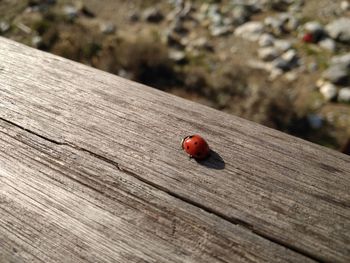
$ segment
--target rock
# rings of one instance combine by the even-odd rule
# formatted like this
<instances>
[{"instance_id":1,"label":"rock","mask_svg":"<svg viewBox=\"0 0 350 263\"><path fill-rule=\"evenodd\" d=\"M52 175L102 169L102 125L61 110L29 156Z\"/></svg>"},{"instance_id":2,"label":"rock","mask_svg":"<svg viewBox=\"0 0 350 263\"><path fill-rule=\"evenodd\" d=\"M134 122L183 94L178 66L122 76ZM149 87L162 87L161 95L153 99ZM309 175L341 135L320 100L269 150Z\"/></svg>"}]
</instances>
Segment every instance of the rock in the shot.
<instances>
[{"instance_id":1,"label":"rock","mask_svg":"<svg viewBox=\"0 0 350 263\"><path fill-rule=\"evenodd\" d=\"M291 49L287 51L281 55L281 58L290 64L291 67L292 65L292 64L296 63L297 59L297 52L293 49Z\"/></svg>"},{"instance_id":2,"label":"rock","mask_svg":"<svg viewBox=\"0 0 350 263\"><path fill-rule=\"evenodd\" d=\"M337 94L337 89L335 85L331 83L325 83L320 87L320 91L321 93L327 101L329 101L335 98Z\"/></svg>"},{"instance_id":3,"label":"rock","mask_svg":"<svg viewBox=\"0 0 350 263\"><path fill-rule=\"evenodd\" d=\"M0 24L0 33L4 33L8 31L10 28L10 24L4 21L1 21Z\"/></svg>"},{"instance_id":4,"label":"rock","mask_svg":"<svg viewBox=\"0 0 350 263\"><path fill-rule=\"evenodd\" d=\"M280 53L276 48L272 47L263 47L258 50L258 57L264 61L271 61L277 58L280 54Z\"/></svg>"},{"instance_id":5,"label":"rock","mask_svg":"<svg viewBox=\"0 0 350 263\"><path fill-rule=\"evenodd\" d=\"M276 79L283 74L283 70L282 70L279 68L274 68L274 67L270 70L270 74L268 78L271 82L272 81Z\"/></svg>"},{"instance_id":6,"label":"rock","mask_svg":"<svg viewBox=\"0 0 350 263\"><path fill-rule=\"evenodd\" d=\"M181 63L186 61L186 53L182 51L174 50L170 50L169 53L169 58L174 61L178 63Z\"/></svg>"},{"instance_id":7,"label":"rock","mask_svg":"<svg viewBox=\"0 0 350 263\"><path fill-rule=\"evenodd\" d=\"M322 116L315 114L309 114L308 116L307 114L307 119L311 127L311 128L316 129L320 129L323 125L324 120Z\"/></svg>"},{"instance_id":8,"label":"rock","mask_svg":"<svg viewBox=\"0 0 350 263\"><path fill-rule=\"evenodd\" d=\"M71 5L66 5L64 6L63 7L63 14L69 18L69 19L73 19L77 17L78 15L78 10L75 6Z\"/></svg>"},{"instance_id":9,"label":"rock","mask_svg":"<svg viewBox=\"0 0 350 263\"><path fill-rule=\"evenodd\" d=\"M298 77L297 73L295 72L289 72L285 74L286 81L287 79L290 83L291 82L295 81Z\"/></svg>"},{"instance_id":10,"label":"rock","mask_svg":"<svg viewBox=\"0 0 350 263\"><path fill-rule=\"evenodd\" d=\"M323 27L319 22L315 21L311 21L304 24L304 28L305 34L303 39L305 43L306 42L317 42L323 38L325 34L325 31ZM306 39L306 36L309 36L310 40Z\"/></svg>"},{"instance_id":11,"label":"rock","mask_svg":"<svg viewBox=\"0 0 350 263\"><path fill-rule=\"evenodd\" d=\"M338 101L340 102L344 102L349 103L350 101L350 87L345 87L347 88L342 88L339 90L338 97Z\"/></svg>"},{"instance_id":12,"label":"rock","mask_svg":"<svg viewBox=\"0 0 350 263\"><path fill-rule=\"evenodd\" d=\"M34 36L33 38L32 36L32 41L31 41L33 46L36 47L38 47L42 42L42 37L40 36Z\"/></svg>"},{"instance_id":13,"label":"rock","mask_svg":"<svg viewBox=\"0 0 350 263\"><path fill-rule=\"evenodd\" d=\"M272 64L274 68L277 68L281 70L286 71L290 70L290 63L284 59L280 57L276 58L276 59L272 61Z\"/></svg>"},{"instance_id":14,"label":"rock","mask_svg":"<svg viewBox=\"0 0 350 263\"><path fill-rule=\"evenodd\" d=\"M222 36L226 35L233 32L231 31L233 30L231 26L213 26L215 27L211 27L211 35L215 37L218 36Z\"/></svg>"},{"instance_id":15,"label":"rock","mask_svg":"<svg viewBox=\"0 0 350 263\"><path fill-rule=\"evenodd\" d=\"M291 15L289 15L284 25L284 30L290 32L296 31L298 29L299 25L299 20L295 17Z\"/></svg>"},{"instance_id":16,"label":"rock","mask_svg":"<svg viewBox=\"0 0 350 263\"><path fill-rule=\"evenodd\" d=\"M324 28L323 27L319 22L315 21L311 21L304 24L304 30L309 33L315 34L319 33L323 33L324 32Z\"/></svg>"},{"instance_id":17,"label":"rock","mask_svg":"<svg viewBox=\"0 0 350 263\"><path fill-rule=\"evenodd\" d=\"M331 65L340 64L341 64L346 68L350 68L350 53L347 53L343 55L334 56L331 60Z\"/></svg>"},{"instance_id":18,"label":"rock","mask_svg":"<svg viewBox=\"0 0 350 263\"><path fill-rule=\"evenodd\" d=\"M318 79L316 82L316 87L319 88L320 88L326 83L324 79Z\"/></svg>"},{"instance_id":19,"label":"rock","mask_svg":"<svg viewBox=\"0 0 350 263\"><path fill-rule=\"evenodd\" d=\"M241 5L234 7L234 9L232 10L232 14L236 25L240 25L248 21L250 16L251 16L251 13L246 6L242 5Z\"/></svg>"},{"instance_id":20,"label":"rock","mask_svg":"<svg viewBox=\"0 0 350 263\"><path fill-rule=\"evenodd\" d=\"M322 77L332 83L341 85L346 84L348 83L349 77L348 69L343 65L345 64L335 64L333 65L332 65L327 69L323 72Z\"/></svg>"},{"instance_id":21,"label":"rock","mask_svg":"<svg viewBox=\"0 0 350 263\"><path fill-rule=\"evenodd\" d=\"M237 36L241 37L250 41L257 41L262 33L264 32L264 28L263 23L256 21L250 21L252 22L248 22L236 28L235 32L233 33Z\"/></svg>"},{"instance_id":22,"label":"rock","mask_svg":"<svg viewBox=\"0 0 350 263\"><path fill-rule=\"evenodd\" d=\"M107 22L108 23L103 23L100 25L100 29L103 34L111 34L115 33L116 29L116 27L113 23Z\"/></svg>"},{"instance_id":23,"label":"rock","mask_svg":"<svg viewBox=\"0 0 350 263\"><path fill-rule=\"evenodd\" d=\"M282 52L284 52L290 49L292 46L291 42L287 40L281 39L277 39L279 40L275 40L274 45L276 48Z\"/></svg>"},{"instance_id":24,"label":"rock","mask_svg":"<svg viewBox=\"0 0 350 263\"><path fill-rule=\"evenodd\" d=\"M160 10L158 8L154 7L152 7L145 9L143 12L143 16L144 20L145 20L151 23L157 23L161 22L164 18L164 16Z\"/></svg>"},{"instance_id":25,"label":"rock","mask_svg":"<svg viewBox=\"0 0 350 263\"><path fill-rule=\"evenodd\" d=\"M339 18L330 23L326 26L326 30L330 37L338 41L346 43L350 43L350 18Z\"/></svg>"},{"instance_id":26,"label":"rock","mask_svg":"<svg viewBox=\"0 0 350 263\"><path fill-rule=\"evenodd\" d=\"M350 3L347 1L342 1L340 4L340 8L344 11L346 11L350 10Z\"/></svg>"},{"instance_id":27,"label":"rock","mask_svg":"<svg viewBox=\"0 0 350 263\"><path fill-rule=\"evenodd\" d=\"M275 38L270 34L265 33L263 34L259 37L259 42L258 42L260 46L260 47L264 47L273 46L274 44Z\"/></svg>"},{"instance_id":28,"label":"rock","mask_svg":"<svg viewBox=\"0 0 350 263\"><path fill-rule=\"evenodd\" d=\"M274 34L275 35L280 36L282 34L283 30L283 21L281 19L274 17L266 17L264 21L265 26L267 27L268 31Z\"/></svg>"},{"instance_id":29,"label":"rock","mask_svg":"<svg viewBox=\"0 0 350 263\"><path fill-rule=\"evenodd\" d=\"M318 45L322 48L331 52L335 52L336 48L336 43L333 39L329 38L326 38L324 39L320 41L319 41Z\"/></svg>"},{"instance_id":30,"label":"rock","mask_svg":"<svg viewBox=\"0 0 350 263\"><path fill-rule=\"evenodd\" d=\"M205 37L200 37L200 38L193 40L191 43L194 48L204 49L210 51L214 51L214 49L213 45L209 43L208 39Z\"/></svg>"},{"instance_id":31,"label":"rock","mask_svg":"<svg viewBox=\"0 0 350 263\"><path fill-rule=\"evenodd\" d=\"M133 22L138 22L140 19L140 14L138 12L134 11L130 13L129 12L128 19L129 21L135 23Z\"/></svg>"}]
</instances>

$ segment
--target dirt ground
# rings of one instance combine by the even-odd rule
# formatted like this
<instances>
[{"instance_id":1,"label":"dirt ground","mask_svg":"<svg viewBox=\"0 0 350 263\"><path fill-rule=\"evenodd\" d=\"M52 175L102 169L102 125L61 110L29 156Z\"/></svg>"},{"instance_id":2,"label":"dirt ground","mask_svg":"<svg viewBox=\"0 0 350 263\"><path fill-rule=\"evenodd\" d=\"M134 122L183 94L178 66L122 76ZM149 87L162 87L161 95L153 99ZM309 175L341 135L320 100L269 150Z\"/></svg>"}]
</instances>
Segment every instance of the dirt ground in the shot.
<instances>
[{"instance_id":1,"label":"dirt ground","mask_svg":"<svg viewBox=\"0 0 350 263\"><path fill-rule=\"evenodd\" d=\"M112 0L82 0L78 1L60 0L38 12L27 9L41 2L33 0L0 0L0 21L7 21L12 27L2 35L29 45L123 76L172 93L260 123L338 150L350 137L350 105L324 101L315 85L332 54L318 50L314 51L297 41L295 45L305 64L316 62L319 69L312 71L298 71L296 78L289 79L282 77L271 80L265 71L251 64L256 64L258 44L240 38L231 33L224 36L214 37L208 33L208 28L191 20L186 22L189 29L182 41L191 43L201 38L205 39L206 47L201 49L185 50L186 58L182 61L169 60L169 53L172 48L164 41L164 37L172 22L167 18L174 8L170 1ZM307 0L303 6L300 19L304 21L317 20L324 24L338 17L340 12L340 0ZM165 18L156 23L145 22L142 17L145 9L158 7ZM231 1L192 1L194 9L198 10L206 3L217 3L223 8ZM67 19L62 10L69 4L79 11L75 19ZM268 16L275 15L276 11L272 10L252 15L249 20L260 21ZM315 115L322 119L322 127L313 128L308 118ZM101 25L106 23L113 24L117 29L108 34L101 33ZM297 34L291 33L283 38L298 38ZM40 43L32 44L35 36L40 36ZM25 33L22 25L29 28Z\"/></svg>"}]
</instances>

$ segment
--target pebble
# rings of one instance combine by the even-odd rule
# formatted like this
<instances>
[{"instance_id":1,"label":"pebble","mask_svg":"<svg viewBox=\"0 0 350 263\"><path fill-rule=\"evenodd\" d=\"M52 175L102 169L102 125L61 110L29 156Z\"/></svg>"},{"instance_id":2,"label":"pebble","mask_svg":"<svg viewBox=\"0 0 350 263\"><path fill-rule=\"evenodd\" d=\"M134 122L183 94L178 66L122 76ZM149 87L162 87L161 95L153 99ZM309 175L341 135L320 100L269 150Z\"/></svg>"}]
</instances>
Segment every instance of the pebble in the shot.
<instances>
[{"instance_id":1,"label":"pebble","mask_svg":"<svg viewBox=\"0 0 350 263\"><path fill-rule=\"evenodd\" d=\"M335 85L331 83L325 83L320 87L320 91L324 98L328 101L329 101L335 98L337 94L337 89Z\"/></svg>"},{"instance_id":2,"label":"pebble","mask_svg":"<svg viewBox=\"0 0 350 263\"><path fill-rule=\"evenodd\" d=\"M273 60L272 64L274 68L277 68L284 71L288 71L291 67L291 63L290 62L286 60L281 57L279 57L274 60Z\"/></svg>"},{"instance_id":3,"label":"pebble","mask_svg":"<svg viewBox=\"0 0 350 263\"><path fill-rule=\"evenodd\" d=\"M100 29L103 34L111 34L115 33L116 29L116 27L113 23L107 22L108 23L103 23L100 25Z\"/></svg>"},{"instance_id":4,"label":"pebble","mask_svg":"<svg viewBox=\"0 0 350 263\"><path fill-rule=\"evenodd\" d=\"M164 18L164 16L160 10L158 8L154 7L152 7L145 9L143 12L143 16L144 20L145 20L151 23L157 23L161 22Z\"/></svg>"},{"instance_id":5,"label":"pebble","mask_svg":"<svg viewBox=\"0 0 350 263\"><path fill-rule=\"evenodd\" d=\"M33 46L36 47L38 47L42 42L42 37L40 36L33 36L31 41Z\"/></svg>"},{"instance_id":6,"label":"pebble","mask_svg":"<svg viewBox=\"0 0 350 263\"><path fill-rule=\"evenodd\" d=\"M280 53L276 48L272 47L263 47L258 50L258 57L264 61L271 61L277 58L280 54Z\"/></svg>"},{"instance_id":7,"label":"pebble","mask_svg":"<svg viewBox=\"0 0 350 263\"><path fill-rule=\"evenodd\" d=\"M323 121L324 123L323 117L317 114L309 114L308 116L307 114L307 119L311 127L311 128L316 129L320 129L323 125Z\"/></svg>"},{"instance_id":8,"label":"pebble","mask_svg":"<svg viewBox=\"0 0 350 263\"><path fill-rule=\"evenodd\" d=\"M319 22L315 21L311 21L304 24L304 29L305 31L313 34L318 33L322 33L324 32L324 28L323 27Z\"/></svg>"},{"instance_id":9,"label":"pebble","mask_svg":"<svg viewBox=\"0 0 350 263\"><path fill-rule=\"evenodd\" d=\"M344 11L346 11L350 10L350 3L349 2L345 0L346 1L342 1L340 4L340 8Z\"/></svg>"},{"instance_id":10,"label":"pebble","mask_svg":"<svg viewBox=\"0 0 350 263\"><path fill-rule=\"evenodd\" d=\"M342 102L346 102L349 103L350 101L350 87L344 87L346 88L342 88L339 90L338 97L338 101Z\"/></svg>"},{"instance_id":11,"label":"pebble","mask_svg":"<svg viewBox=\"0 0 350 263\"><path fill-rule=\"evenodd\" d=\"M78 15L78 10L75 6L71 5L66 5L63 7L63 11L64 15L66 15L69 19L73 19L77 17Z\"/></svg>"},{"instance_id":12,"label":"pebble","mask_svg":"<svg viewBox=\"0 0 350 263\"><path fill-rule=\"evenodd\" d=\"M234 8L232 12L233 17L236 24L237 25L239 25L243 24L248 21L250 16L251 16L251 12L247 9L247 7L243 5L239 5Z\"/></svg>"},{"instance_id":13,"label":"pebble","mask_svg":"<svg viewBox=\"0 0 350 263\"><path fill-rule=\"evenodd\" d=\"M323 72L322 77L327 80L333 83L333 84L337 84L341 85L343 84L347 84L349 79L348 69L343 65L345 64L336 64L332 65L327 69Z\"/></svg>"},{"instance_id":14,"label":"pebble","mask_svg":"<svg viewBox=\"0 0 350 263\"><path fill-rule=\"evenodd\" d=\"M346 43L350 43L350 18L340 18L338 19L337 19L328 24L325 28L330 37L338 41Z\"/></svg>"},{"instance_id":15,"label":"pebble","mask_svg":"<svg viewBox=\"0 0 350 263\"><path fill-rule=\"evenodd\" d=\"M250 41L257 41L262 33L264 32L264 27L262 22L254 21L250 21L252 22L248 22L236 28L235 32L233 33L237 36L241 37Z\"/></svg>"},{"instance_id":16,"label":"pebble","mask_svg":"<svg viewBox=\"0 0 350 263\"><path fill-rule=\"evenodd\" d=\"M337 64L341 64L346 68L350 68L350 52L342 55L334 56L331 60L331 64L333 65Z\"/></svg>"},{"instance_id":17,"label":"pebble","mask_svg":"<svg viewBox=\"0 0 350 263\"><path fill-rule=\"evenodd\" d=\"M291 42L287 40L281 39L279 39L274 42L274 46L282 52L284 52L290 49L292 46Z\"/></svg>"},{"instance_id":18,"label":"pebble","mask_svg":"<svg viewBox=\"0 0 350 263\"><path fill-rule=\"evenodd\" d=\"M326 38L324 39L320 41L319 41L318 45L322 48L331 52L335 52L336 48L336 43L333 39L329 38Z\"/></svg>"},{"instance_id":19,"label":"pebble","mask_svg":"<svg viewBox=\"0 0 350 263\"><path fill-rule=\"evenodd\" d=\"M170 52L169 50L169 58L174 61L178 63L184 62L186 59L186 53L182 51L175 50L171 50Z\"/></svg>"},{"instance_id":20,"label":"pebble","mask_svg":"<svg viewBox=\"0 0 350 263\"><path fill-rule=\"evenodd\" d=\"M232 27L230 26L215 26L211 28L211 35L215 37L218 36L222 36L232 33Z\"/></svg>"},{"instance_id":21,"label":"pebble","mask_svg":"<svg viewBox=\"0 0 350 263\"><path fill-rule=\"evenodd\" d=\"M266 17L264 21L265 26L267 27L269 31L278 36L282 34L283 30L283 21L281 19L274 17Z\"/></svg>"},{"instance_id":22,"label":"pebble","mask_svg":"<svg viewBox=\"0 0 350 263\"><path fill-rule=\"evenodd\" d=\"M297 52L293 49L289 49L291 50L287 50L285 53L284 52L281 56L282 59L286 61L286 62L290 64L290 67L296 62L297 58Z\"/></svg>"},{"instance_id":23,"label":"pebble","mask_svg":"<svg viewBox=\"0 0 350 263\"><path fill-rule=\"evenodd\" d=\"M275 39L273 35L265 33L263 34L259 37L259 41L258 42L260 47L264 47L273 46L274 44Z\"/></svg>"},{"instance_id":24,"label":"pebble","mask_svg":"<svg viewBox=\"0 0 350 263\"><path fill-rule=\"evenodd\" d=\"M0 24L0 33L4 33L8 31L10 28L10 24L4 21L1 21Z\"/></svg>"}]
</instances>

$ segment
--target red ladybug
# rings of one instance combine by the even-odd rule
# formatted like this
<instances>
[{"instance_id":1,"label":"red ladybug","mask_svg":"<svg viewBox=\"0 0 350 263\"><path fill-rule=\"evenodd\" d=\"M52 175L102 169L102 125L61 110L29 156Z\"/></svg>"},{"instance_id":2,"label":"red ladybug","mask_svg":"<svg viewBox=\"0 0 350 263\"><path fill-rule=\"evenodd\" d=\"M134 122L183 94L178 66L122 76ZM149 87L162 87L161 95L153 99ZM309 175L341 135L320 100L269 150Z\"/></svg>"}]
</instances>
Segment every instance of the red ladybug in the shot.
<instances>
[{"instance_id":1,"label":"red ladybug","mask_svg":"<svg viewBox=\"0 0 350 263\"><path fill-rule=\"evenodd\" d=\"M189 154L190 158L193 158L201 160L207 158L209 155L210 151L209 147L207 143L201 136L197 135L190 135L192 136L188 136L183 139L181 145L184 151Z\"/></svg>"},{"instance_id":2,"label":"red ladybug","mask_svg":"<svg viewBox=\"0 0 350 263\"><path fill-rule=\"evenodd\" d=\"M314 41L314 36L310 33L306 33L305 35L304 33L303 39L302 37L303 42L309 43L313 43Z\"/></svg>"}]
</instances>

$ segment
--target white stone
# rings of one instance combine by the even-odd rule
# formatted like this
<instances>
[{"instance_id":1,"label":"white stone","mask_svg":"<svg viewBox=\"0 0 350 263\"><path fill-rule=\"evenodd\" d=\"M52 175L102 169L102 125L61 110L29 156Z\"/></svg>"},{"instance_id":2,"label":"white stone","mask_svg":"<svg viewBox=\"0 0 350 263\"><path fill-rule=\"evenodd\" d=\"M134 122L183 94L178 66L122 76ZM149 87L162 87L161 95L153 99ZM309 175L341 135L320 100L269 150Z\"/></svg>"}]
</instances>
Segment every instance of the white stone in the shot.
<instances>
[{"instance_id":1,"label":"white stone","mask_svg":"<svg viewBox=\"0 0 350 263\"><path fill-rule=\"evenodd\" d=\"M336 44L334 40L330 38L326 38L322 40L318 43L320 47L329 51L334 52L336 48Z\"/></svg>"},{"instance_id":2,"label":"white stone","mask_svg":"<svg viewBox=\"0 0 350 263\"><path fill-rule=\"evenodd\" d=\"M346 1L342 1L340 5L340 7L343 11L347 11L350 10L350 3L349 2L345 0Z\"/></svg>"},{"instance_id":3,"label":"white stone","mask_svg":"<svg viewBox=\"0 0 350 263\"><path fill-rule=\"evenodd\" d=\"M261 47L264 47L273 46L275 39L272 34L263 33L265 34L262 34L259 38L259 42L258 42Z\"/></svg>"},{"instance_id":4,"label":"white stone","mask_svg":"<svg viewBox=\"0 0 350 263\"><path fill-rule=\"evenodd\" d=\"M310 33L316 33L324 31L323 27L319 22L315 21L311 21L304 24L304 30Z\"/></svg>"},{"instance_id":5,"label":"white stone","mask_svg":"<svg viewBox=\"0 0 350 263\"><path fill-rule=\"evenodd\" d=\"M339 90L338 97L338 101L343 102L350 102L350 87L345 87L347 88L342 88Z\"/></svg>"},{"instance_id":6,"label":"white stone","mask_svg":"<svg viewBox=\"0 0 350 263\"><path fill-rule=\"evenodd\" d=\"M42 37L40 36L34 36L32 39L32 44L34 47L38 47L41 43L42 41Z\"/></svg>"},{"instance_id":7,"label":"white stone","mask_svg":"<svg viewBox=\"0 0 350 263\"><path fill-rule=\"evenodd\" d=\"M333 21L326 26L326 30L330 37L339 41L347 43L350 43L350 18L348 18L342 17L344 18L340 18Z\"/></svg>"},{"instance_id":8,"label":"white stone","mask_svg":"<svg viewBox=\"0 0 350 263\"><path fill-rule=\"evenodd\" d=\"M257 41L264 30L264 27L262 23L257 21L250 21L252 22L248 22L236 28L234 35L237 36L241 37L250 41Z\"/></svg>"},{"instance_id":9,"label":"white stone","mask_svg":"<svg viewBox=\"0 0 350 263\"><path fill-rule=\"evenodd\" d=\"M345 68L346 67L349 68L350 66L350 52L345 54L332 57L331 62L332 65L339 64L343 64Z\"/></svg>"},{"instance_id":10,"label":"white stone","mask_svg":"<svg viewBox=\"0 0 350 263\"><path fill-rule=\"evenodd\" d=\"M274 42L274 46L282 52L284 52L288 50L292 47L292 44L287 40L279 39Z\"/></svg>"},{"instance_id":11,"label":"white stone","mask_svg":"<svg viewBox=\"0 0 350 263\"><path fill-rule=\"evenodd\" d=\"M293 49L291 49L282 54L281 58L285 60L286 62L290 63L294 61L295 61L295 60L297 57L297 52Z\"/></svg>"},{"instance_id":12,"label":"white stone","mask_svg":"<svg viewBox=\"0 0 350 263\"><path fill-rule=\"evenodd\" d=\"M263 47L258 50L258 57L264 61L271 61L278 57L280 54L280 53L276 48L272 47Z\"/></svg>"},{"instance_id":13,"label":"white stone","mask_svg":"<svg viewBox=\"0 0 350 263\"><path fill-rule=\"evenodd\" d=\"M321 87L326 83L324 79L318 79L316 82L316 87L319 88Z\"/></svg>"},{"instance_id":14,"label":"white stone","mask_svg":"<svg viewBox=\"0 0 350 263\"><path fill-rule=\"evenodd\" d=\"M10 28L10 24L4 21L1 21L0 24L0 32L3 33L9 30Z\"/></svg>"},{"instance_id":15,"label":"white stone","mask_svg":"<svg viewBox=\"0 0 350 263\"><path fill-rule=\"evenodd\" d=\"M100 29L102 33L107 34L112 34L116 31L116 27L113 23L107 22L108 23L104 23L100 24Z\"/></svg>"},{"instance_id":16,"label":"white stone","mask_svg":"<svg viewBox=\"0 0 350 263\"><path fill-rule=\"evenodd\" d=\"M337 93L337 89L335 85L331 83L326 83L321 86L320 91L321 93L327 101L329 101L336 97Z\"/></svg>"}]
</instances>

